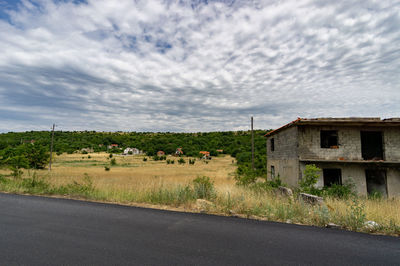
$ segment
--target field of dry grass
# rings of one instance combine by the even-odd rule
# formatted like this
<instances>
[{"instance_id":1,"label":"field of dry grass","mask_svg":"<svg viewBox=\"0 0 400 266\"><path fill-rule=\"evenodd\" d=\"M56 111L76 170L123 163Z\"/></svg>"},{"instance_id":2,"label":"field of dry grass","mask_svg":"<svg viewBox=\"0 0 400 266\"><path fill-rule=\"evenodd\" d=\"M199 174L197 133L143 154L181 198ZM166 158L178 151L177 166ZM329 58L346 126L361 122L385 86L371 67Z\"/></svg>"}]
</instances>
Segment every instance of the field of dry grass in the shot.
<instances>
[{"instance_id":1,"label":"field of dry grass","mask_svg":"<svg viewBox=\"0 0 400 266\"><path fill-rule=\"evenodd\" d=\"M111 159L107 153L95 153L91 154L64 154L56 157L51 172L44 170L35 171L36 175L42 178L54 188L62 188L49 193L53 195L61 194L72 197L76 196L94 200L127 204L150 204L187 211L205 211L209 213L228 215L236 215L276 221L323 226L330 222L338 224L345 228L358 231L376 232L400 235L400 199L387 199L373 200L361 197L354 200L325 199L326 204L322 206L311 206L294 199L290 199L276 195L272 190L257 190L236 186L234 178L236 167L234 159L229 156L215 158L206 162L197 159L195 165L189 165L186 157L186 164L182 165L178 164L176 157L168 156L167 159L175 160L175 164L167 164L165 160L161 161L155 161L147 156L148 161L143 161L144 156L112 156L116 161L116 165L111 166ZM193 189L193 179L204 176L210 177L214 185L214 196L210 198L211 204L199 207L196 203L196 194ZM2 186L1 190L19 193L25 193L48 194L49 188L45 186L43 190L33 187L23 185L19 182L10 182ZM363 222L369 220L377 222L379 226L371 230L363 227ZM86 183L88 175L95 190L80 185ZM23 178L32 178L33 171L24 170ZM0 174L6 175L11 172L2 168ZM65 189L70 183L79 185ZM105 166L111 167L109 171L105 171Z\"/></svg>"},{"instance_id":2,"label":"field of dry grass","mask_svg":"<svg viewBox=\"0 0 400 266\"><path fill-rule=\"evenodd\" d=\"M185 185L198 176L208 176L213 180L216 186L234 185L233 175L236 167L232 162L233 158L229 156L215 158L206 162L196 159L195 165L189 165L186 157L186 164L182 165L177 163L177 157L167 156L167 159L175 160L175 164L167 164L165 160L161 161L155 161L149 156L147 161L143 161L144 156L139 155L131 156L122 156L114 155L113 158L118 163L114 166L109 165L111 160L108 153L94 153L89 155L75 154L64 154L55 158L51 173L46 170L37 171L41 175L48 175L53 184L65 184L72 180L81 181L85 172L92 178L95 186L101 190L111 190L116 189L128 190L133 189L137 190L151 188L155 186L168 186ZM110 172L105 170L104 166L110 166Z\"/></svg>"}]
</instances>

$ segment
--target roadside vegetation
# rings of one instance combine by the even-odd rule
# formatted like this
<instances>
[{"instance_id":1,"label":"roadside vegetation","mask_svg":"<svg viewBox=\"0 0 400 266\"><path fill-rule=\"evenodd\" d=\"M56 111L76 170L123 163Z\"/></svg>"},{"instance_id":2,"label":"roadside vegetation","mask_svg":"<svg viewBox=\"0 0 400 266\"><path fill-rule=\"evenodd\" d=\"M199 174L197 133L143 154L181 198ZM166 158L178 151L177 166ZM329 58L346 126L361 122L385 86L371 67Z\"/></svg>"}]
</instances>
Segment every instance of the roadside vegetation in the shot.
<instances>
[{"instance_id":1,"label":"roadside vegetation","mask_svg":"<svg viewBox=\"0 0 400 266\"><path fill-rule=\"evenodd\" d=\"M260 178L253 182L242 184L236 172L237 166L228 155L215 158L207 163L197 159L195 164L188 163L195 158L189 158L183 163L168 164L167 160L172 161L176 157L168 156L166 160L155 160L151 157L139 156L114 156L110 158L107 153L92 153L88 155L76 154L64 154L56 157L50 174L46 169L24 169L23 175L14 176L12 170L7 168L0 169L0 190L8 192L67 197L132 205L140 205L179 210L208 213L308 225L325 226L332 222L343 229L400 236L400 199L391 199L358 197L352 192L342 188L335 188L333 192L328 189L319 189L316 194L324 196L324 204L309 204L302 201L297 195L301 192L314 192L315 169L307 169L310 180L301 185L299 190L293 192L293 196L283 195L277 187L284 185L278 178L270 182ZM104 170L105 166L109 167L109 171ZM368 220L376 223L368 224ZM111 163L113 158L115 163Z\"/></svg>"}]
</instances>

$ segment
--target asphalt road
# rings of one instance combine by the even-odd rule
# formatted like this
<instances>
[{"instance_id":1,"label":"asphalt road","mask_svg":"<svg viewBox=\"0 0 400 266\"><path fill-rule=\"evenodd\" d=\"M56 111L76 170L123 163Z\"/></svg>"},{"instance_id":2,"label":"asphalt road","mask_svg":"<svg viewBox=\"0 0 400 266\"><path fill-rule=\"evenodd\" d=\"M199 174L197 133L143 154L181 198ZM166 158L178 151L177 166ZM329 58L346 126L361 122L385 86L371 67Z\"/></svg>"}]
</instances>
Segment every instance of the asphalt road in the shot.
<instances>
[{"instance_id":1,"label":"asphalt road","mask_svg":"<svg viewBox=\"0 0 400 266\"><path fill-rule=\"evenodd\" d=\"M340 265L357 264L370 265L375 264L400 265L400 239L395 237L379 236L337 230L234 218L197 214L192 214L68 200L4 194L0 194L0 265L117 265L254 265L291 264L329 264Z\"/></svg>"}]
</instances>

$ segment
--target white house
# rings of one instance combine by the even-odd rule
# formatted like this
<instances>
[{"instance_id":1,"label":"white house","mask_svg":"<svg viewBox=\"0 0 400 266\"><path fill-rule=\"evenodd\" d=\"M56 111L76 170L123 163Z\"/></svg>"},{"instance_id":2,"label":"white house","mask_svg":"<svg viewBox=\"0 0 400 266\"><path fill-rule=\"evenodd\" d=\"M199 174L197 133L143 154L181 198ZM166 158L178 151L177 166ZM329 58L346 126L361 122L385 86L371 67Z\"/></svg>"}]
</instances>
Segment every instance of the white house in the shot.
<instances>
[{"instance_id":1,"label":"white house","mask_svg":"<svg viewBox=\"0 0 400 266\"><path fill-rule=\"evenodd\" d=\"M131 154L134 155L142 154L143 152L140 150L136 148L131 148L129 147L125 149L123 153L125 155Z\"/></svg>"}]
</instances>

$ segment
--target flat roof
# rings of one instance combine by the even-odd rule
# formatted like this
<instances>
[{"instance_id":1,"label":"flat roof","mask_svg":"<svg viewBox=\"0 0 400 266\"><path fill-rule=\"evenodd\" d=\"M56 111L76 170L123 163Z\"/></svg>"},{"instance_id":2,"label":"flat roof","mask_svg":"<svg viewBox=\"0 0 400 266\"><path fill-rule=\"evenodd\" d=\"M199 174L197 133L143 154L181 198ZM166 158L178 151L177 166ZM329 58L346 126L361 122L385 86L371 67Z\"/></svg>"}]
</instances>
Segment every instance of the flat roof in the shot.
<instances>
[{"instance_id":1,"label":"flat roof","mask_svg":"<svg viewBox=\"0 0 400 266\"><path fill-rule=\"evenodd\" d=\"M297 125L308 125L335 126L333 125L342 126L400 126L400 118L390 118L382 119L378 117L356 117L338 118L334 118L329 117L325 118L299 118L276 129L265 134L267 137L275 134L287 128Z\"/></svg>"}]
</instances>

